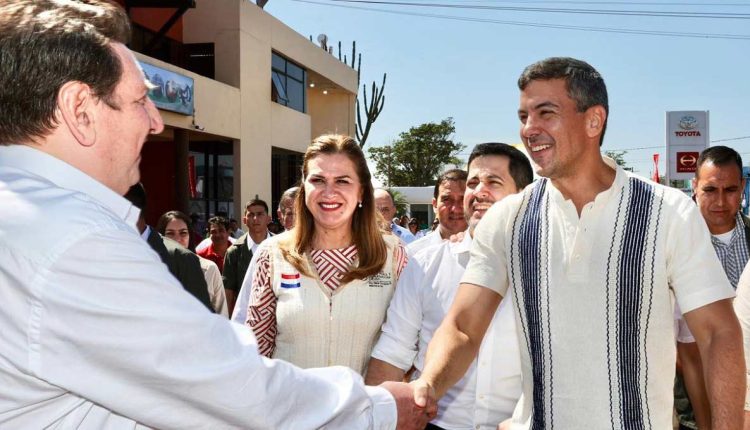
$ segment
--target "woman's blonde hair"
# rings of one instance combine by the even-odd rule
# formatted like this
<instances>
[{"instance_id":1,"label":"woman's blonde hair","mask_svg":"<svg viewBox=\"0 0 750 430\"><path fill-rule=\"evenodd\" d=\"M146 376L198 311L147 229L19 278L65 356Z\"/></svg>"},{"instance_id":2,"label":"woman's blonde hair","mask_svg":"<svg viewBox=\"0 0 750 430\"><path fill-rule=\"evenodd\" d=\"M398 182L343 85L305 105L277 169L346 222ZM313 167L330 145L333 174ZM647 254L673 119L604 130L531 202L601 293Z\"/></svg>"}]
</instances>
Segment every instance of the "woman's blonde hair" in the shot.
<instances>
[{"instance_id":1,"label":"woman's blonde hair","mask_svg":"<svg viewBox=\"0 0 750 430\"><path fill-rule=\"evenodd\" d=\"M362 192L361 206L355 209L352 221L352 239L358 253L358 264L351 266L341 280L343 284L355 279L361 279L378 273L385 263L387 255L386 245L377 222L378 213L375 207L370 173L364 154L355 140L348 136L331 134L317 137L308 148L304 156L302 170L302 184L294 202L295 218L295 225L288 239L280 243L281 252L285 259L301 273L310 276L304 253L311 249L315 226L312 214L305 204L306 196L304 182L308 174L308 165L311 160L321 155L343 154L353 163L359 180Z\"/></svg>"}]
</instances>

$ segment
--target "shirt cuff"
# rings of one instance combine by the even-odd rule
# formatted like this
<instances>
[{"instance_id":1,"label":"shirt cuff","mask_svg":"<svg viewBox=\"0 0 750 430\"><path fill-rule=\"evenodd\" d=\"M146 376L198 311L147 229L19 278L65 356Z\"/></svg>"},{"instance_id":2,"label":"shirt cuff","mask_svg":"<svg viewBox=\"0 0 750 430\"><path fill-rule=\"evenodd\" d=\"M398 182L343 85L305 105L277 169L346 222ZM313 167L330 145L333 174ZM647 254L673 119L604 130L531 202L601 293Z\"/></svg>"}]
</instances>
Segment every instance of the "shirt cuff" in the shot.
<instances>
[{"instance_id":1,"label":"shirt cuff","mask_svg":"<svg viewBox=\"0 0 750 430\"><path fill-rule=\"evenodd\" d=\"M371 356L377 359L388 363L399 368L405 372L409 370L413 364L417 351L403 347L398 341L393 339L384 331L373 349Z\"/></svg>"},{"instance_id":2,"label":"shirt cuff","mask_svg":"<svg viewBox=\"0 0 750 430\"><path fill-rule=\"evenodd\" d=\"M398 418L396 404L395 400L391 394L384 388L376 386L365 386L365 389L372 402L373 430L395 430Z\"/></svg>"}]
</instances>

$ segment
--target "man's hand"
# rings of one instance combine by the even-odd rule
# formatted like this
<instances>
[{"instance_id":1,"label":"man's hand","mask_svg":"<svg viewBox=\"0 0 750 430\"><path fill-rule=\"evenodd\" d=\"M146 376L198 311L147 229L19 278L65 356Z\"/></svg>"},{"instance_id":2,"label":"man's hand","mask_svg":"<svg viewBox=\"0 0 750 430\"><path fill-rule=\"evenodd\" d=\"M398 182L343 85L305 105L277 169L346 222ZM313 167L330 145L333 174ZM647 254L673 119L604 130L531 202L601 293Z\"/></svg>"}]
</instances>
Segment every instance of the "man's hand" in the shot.
<instances>
[{"instance_id":1,"label":"man's hand","mask_svg":"<svg viewBox=\"0 0 750 430\"><path fill-rule=\"evenodd\" d=\"M417 405L424 408L434 408L436 414L437 406L437 398L435 390L429 383L421 379L417 379L408 384L413 388L414 401Z\"/></svg>"},{"instance_id":2,"label":"man's hand","mask_svg":"<svg viewBox=\"0 0 750 430\"><path fill-rule=\"evenodd\" d=\"M416 391L408 383L388 381L380 385L392 394L396 402L398 416L397 427L398 430L421 430L437 415L437 406L433 395L433 402L428 402L422 406L418 406L415 400L415 395Z\"/></svg>"}]
</instances>

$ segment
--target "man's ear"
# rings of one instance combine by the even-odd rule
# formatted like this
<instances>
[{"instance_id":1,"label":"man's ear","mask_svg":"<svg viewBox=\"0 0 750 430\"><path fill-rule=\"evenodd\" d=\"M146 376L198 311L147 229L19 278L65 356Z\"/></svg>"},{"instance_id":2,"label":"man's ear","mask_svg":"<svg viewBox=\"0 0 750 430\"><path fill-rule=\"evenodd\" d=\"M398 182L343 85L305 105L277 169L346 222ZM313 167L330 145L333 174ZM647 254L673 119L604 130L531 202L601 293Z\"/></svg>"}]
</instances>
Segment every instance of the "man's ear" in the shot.
<instances>
[{"instance_id":1,"label":"man's ear","mask_svg":"<svg viewBox=\"0 0 750 430\"><path fill-rule=\"evenodd\" d=\"M77 81L68 81L59 89L57 100L57 111L63 124L67 127L72 136L77 140L80 145L88 147L92 146L96 140L96 130L94 126L94 110L98 101L88 85Z\"/></svg>"},{"instance_id":2,"label":"man's ear","mask_svg":"<svg viewBox=\"0 0 750 430\"><path fill-rule=\"evenodd\" d=\"M599 105L589 107L586 111L586 130L587 136L591 138L600 136L604 128L607 116L607 114L603 106Z\"/></svg>"}]
</instances>

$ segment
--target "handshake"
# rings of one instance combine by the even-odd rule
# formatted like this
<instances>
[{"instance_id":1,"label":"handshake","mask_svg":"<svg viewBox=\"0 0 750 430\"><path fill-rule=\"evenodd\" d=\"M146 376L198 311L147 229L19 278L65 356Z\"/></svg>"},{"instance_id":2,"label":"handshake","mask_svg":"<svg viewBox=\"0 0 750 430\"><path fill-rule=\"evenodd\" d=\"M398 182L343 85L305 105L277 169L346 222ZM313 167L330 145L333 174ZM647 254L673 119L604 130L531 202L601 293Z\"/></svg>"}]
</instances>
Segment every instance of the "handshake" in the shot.
<instances>
[{"instance_id":1,"label":"handshake","mask_svg":"<svg viewBox=\"0 0 750 430\"><path fill-rule=\"evenodd\" d=\"M435 418L437 414L437 398L434 388L425 382L419 379L409 383L388 381L379 385L391 393L395 400L398 414L397 426L397 430L423 430L429 421Z\"/></svg>"}]
</instances>

